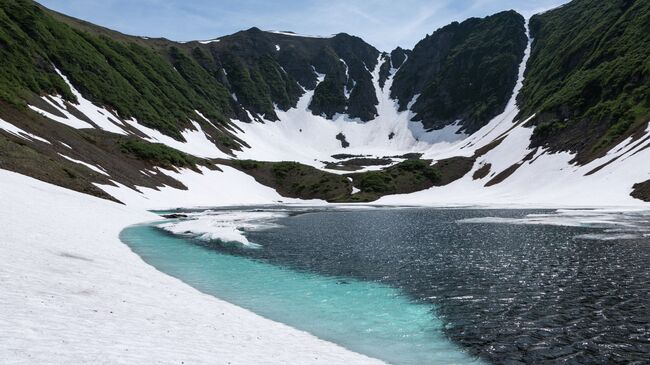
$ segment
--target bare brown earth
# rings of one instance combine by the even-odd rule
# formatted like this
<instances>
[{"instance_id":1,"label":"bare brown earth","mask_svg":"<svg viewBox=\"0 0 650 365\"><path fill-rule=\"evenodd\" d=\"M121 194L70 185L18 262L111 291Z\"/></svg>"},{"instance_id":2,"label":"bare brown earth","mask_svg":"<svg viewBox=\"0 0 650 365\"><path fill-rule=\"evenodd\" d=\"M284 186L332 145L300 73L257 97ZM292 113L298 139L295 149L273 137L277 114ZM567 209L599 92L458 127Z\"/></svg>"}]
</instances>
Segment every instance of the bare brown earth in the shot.
<instances>
[{"instance_id":1,"label":"bare brown earth","mask_svg":"<svg viewBox=\"0 0 650 365\"><path fill-rule=\"evenodd\" d=\"M19 109L11 105L0 102L0 119L10 120L13 125L25 131L48 140L51 144L36 140L21 138L0 129L0 168L19 173L53 184L106 199L116 200L93 184L114 185L113 181L134 189L139 186L155 189L164 186L170 186L181 189L187 189L181 183L157 171L154 167L166 165L155 159L142 159L120 149L121 142L130 138L96 129L75 129L48 119L32 111ZM64 158L62 155L97 166L104 170L111 178L92 170L87 167ZM198 161L199 163L216 168L206 161ZM138 139L143 145L148 143ZM175 168L167 165L166 168Z\"/></svg>"}]
</instances>

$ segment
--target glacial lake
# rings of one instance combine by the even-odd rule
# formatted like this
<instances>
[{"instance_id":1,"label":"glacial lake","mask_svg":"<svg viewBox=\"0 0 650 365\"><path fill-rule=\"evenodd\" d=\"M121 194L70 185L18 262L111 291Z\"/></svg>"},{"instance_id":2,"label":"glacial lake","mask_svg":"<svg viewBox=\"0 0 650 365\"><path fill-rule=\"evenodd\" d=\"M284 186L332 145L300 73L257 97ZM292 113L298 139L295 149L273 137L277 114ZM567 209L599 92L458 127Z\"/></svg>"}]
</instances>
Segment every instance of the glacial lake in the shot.
<instances>
[{"instance_id":1,"label":"glacial lake","mask_svg":"<svg viewBox=\"0 0 650 365\"><path fill-rule=\"evenodd\" d=\"M650 217L647 212L624 213L587 211L390 208L344 209L332 208L252 207L240 208L180 211L189 217L164 222L165 231L158 223L129 227L123 231L120 238L150 265L203 291L268 318L308 332L349 349L394 364L649 364L650 354ZM242 232L248 245L239 244L230 231Z\"/></svg>"}]
</instances>

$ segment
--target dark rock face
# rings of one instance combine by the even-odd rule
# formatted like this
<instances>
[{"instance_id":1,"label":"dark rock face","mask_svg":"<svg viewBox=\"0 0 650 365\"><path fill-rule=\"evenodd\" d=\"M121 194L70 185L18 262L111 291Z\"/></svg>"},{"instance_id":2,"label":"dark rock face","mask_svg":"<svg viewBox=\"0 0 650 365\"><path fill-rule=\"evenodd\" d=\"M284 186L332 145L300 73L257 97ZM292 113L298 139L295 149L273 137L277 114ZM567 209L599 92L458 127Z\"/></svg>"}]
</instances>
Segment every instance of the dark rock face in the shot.
<instances>
[{"instance_id":1,"label":"dark rock face","mask_svg":"<svg viewBox=\"0 0 650 365\"><path fill-rule=\"evenodd\" d=\"M386 81L390 77L391 69L399 69L403 64L407 57L411 51L402 49L401 47L398 47L389 54L384 53L381 58L382 62L380 67L379 78L379 86L383 89Z\"/></svg>"},{"instance_id":2,"label":"dark rock face","mask_svg":"<svg viewBox=\"0 0 650 365\"><path fill-rule=\"evenodd\" d=\"M336 113L344 113L346 109L346 98L344 92L344 86L341 82L341 75L337 73L332 73L325 77L324 81L318 84L314 92L314 95L310 104L310 109L314 115L323 115L331 119Z\"/></svg>"},{"instance_id":3,"label":"dark rock face","mask_svg":"<svg viewBox=\"0 0 650 365\"><path fill-rule=\"evenodd\" d=\"M340 133L336 135L336 139L340 141L343 148L347 148L351 145L350 144L346 139L346 136L342 133Z\"/></svg>"},{"instance_id":4,"label":"dark rock face","mask_svg":"<svg viewBox=\"0 0 650 365\"><path fill-rule=\"evenodd\" d=\"M586 163L602 155L607 151L630 136L643 133L650 118L650 27L650 2L639 0L614 0L610 1L574 0L565 6L533 17L530 22L531 34L534 39L531 56L523 89L518 101L522 108L522 117L537 115L530 123L537 126L533 138L533 146L543 146L555 151L566 151L577 152L577 163Z\"/></svg>"},{"instance_id":5,"label":"dark rock face","mask_svg":"<svg viewBox=\"0 0 650 365\"><path fill-rule=\"evenodd\" d=\"M189 216L185 214L181 214L175 213L173 214L166 214L161 216L168 219L177 219L186 218Z\"/></svg>"},{"instance_id":6,"label":"dark rock face","mask_svg":"<svg viewBox=\"0 0 650 365\"><path fill-rule=\"evenodd\" d=\"M393 68L397 69L401 67L411 52L410 50L405 50L400 47L398 47L392 51L390 55L391 62Z\"/></svg>"},{"instance_id":7,"label":"dark rock face","mask_svg":"<svg viewBox=\"0 0 650 365\"><path fill-rule=\"evenodd\" d=\"M379 74L379 86L383 89L388 78L389 78L392 66L391 63L391 58L388 54L384 53L381 57L381 62Z\"/></svg>"},{"instance_id":8,"label":"dark rock face","mask_svg":"<svg viewBox=\"0 0 650 365\"><path fill-rule=\"evenodd\" d=\"M635 184L633 187L633 191L631 194L632 197L648 202L650 202L650 180L649 180L642 183Z\"/></svg>"},{"instance_id":9,"label":"dark rock face","mask_svg":"<svg viewBox=\"0 0 650 365\"><path fill-rule=\"evenodd\" d=\"M397 99L401 110L405 110L416 95L420 95L411 109L416 113L414 120L421 121L428 128L438 129L461 119L463 131L473 133L495 116L503 111L511 95L517 79L519 65L522 61L527 42L523 17L512 10L481 19L473 18L461 23L456 22L440 29L418 43L397 73L391 91L391 96ZM396 61L406 57L396 52Z\"/></svg>"},{"instance_id":10,"label":"dark rock face","mask_svg":"<svg viewBox=\"0 0 650 365\"><path fill-rule=\"evenodd\" d=\"M359 38L342 33L330 38L312 38L265 32L253 27L247 31L237 33L210 44L210 48L214 57L221 60L228 74L227 78L240 103L246 108L271 119L275 117L272 109L273 103L284 110L295 106L298 99L303 93L302 89L315 90L310 108L315 115L324 115L330 119L336 113L347 113L353 118L359 118L364 121L373 120L377 113L376 109L377 101L372 81L371 72L377 65L378 51ZM324 81L319 84L317 74L325 75Z\"/></svg>"}]
</instances>

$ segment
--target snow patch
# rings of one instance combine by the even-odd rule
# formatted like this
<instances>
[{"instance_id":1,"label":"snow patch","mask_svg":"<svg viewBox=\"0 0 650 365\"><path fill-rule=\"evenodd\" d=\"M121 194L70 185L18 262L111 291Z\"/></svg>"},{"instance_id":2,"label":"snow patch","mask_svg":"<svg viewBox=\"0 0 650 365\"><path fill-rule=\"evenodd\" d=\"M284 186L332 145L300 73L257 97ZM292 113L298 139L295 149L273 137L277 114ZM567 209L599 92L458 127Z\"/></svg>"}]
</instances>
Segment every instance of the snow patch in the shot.
<instances>
[{"instance_id":1,"label":"snow patch","mask_svg":"<svg viewBox=\"0 0 650 365\"><path fill-rule=\"evenodd\" d=\"M195 130L185 129L181 133L186 142L177 141L173 138L163 134L157 130L143 126L134 119L123 120L127 124L139 130L147 136L145 140L154 143L161 143L178 150L198 157L207 158L230 158L230 156L218 149L216 145L211 141L198 123L193 121L191 122Z\"/></svg>"},{"instance_id":2,"label":"snow patch","mask_svg":"<svg viewBox=\"0 0 650 365\"><path fill-rule=\"evenodd\" d=\"M166 186L155 189L137 186L137 191L114 181L115 186L97 184L97 186L120 201L130 206L148 210L155 209L166 209L182 207L247 206L287 203L292 204L326 204L320 200L307 201L282 197L274 189L257 183L253 177L228 166L219 166L223 171L211 170L202 166L198 166L199 172L189 169L181 169L174 171L157 168L157 172L162 173L180 182L187 187L187 191Z\"/></svg>"},{"instance_id":3,"label":"snow patch","mask_svg":"<svg viewBox=\"0 0 650 365\"><path fill-rule=\"evenodd\" d=\"M0 129L1 129L11 134L23 139L28 140L35 140L49 144L52 143L45 139L23 130L1 119L0 120Z\"/></svg>"},{"instance_id":4,"label":"snow patch","mask_svg":"<svg viewBox=\"0 0 650 365\"><path fill-rule=\"evenodd\" d=\"M220 39L211 39L213 40L209 40L197 41L201 44L205 44L203 45L214 43L220 42Z\"/></svg>"},{"instance_id":5,"label":"snow patch","mask_svg":"<svg viewBox=\"0 0 650 365\"><path fill-rule=\"evenodd\" d=\"M80 164L96 172L106 176L109 176L107 172L102 168L95 165L90 164L83 161L74 159L65 155L58 153L60 156L70 161L75 163Z\"/></svg>"},{"instance_id":6,"label":"snow patch","mask_svg":"<svg viewBox=\"0 0 650 365\"><path fill-rule=\"evenodd\" d=\"M120 119L111 112L103 108L97 106L90 101L84 98L78 90L72 85L67 77L56 68L55 70L68 86L77 99L77 104L72 105L102 130L123 135L128 133L122 127L115 123ZM96 128L86 121L76 117L65 108L66 102L61 96L42 97L43 100L65 117L58 116L43 110L33 105L28 105L31 109L41 114L50 119L77 129L88 128ZM55 102L50 101L49 98L55 99Z\"/></svg>"},{"instance_id":7,"label":"snow patch","mask_svg":"<svg viewBox=\"0 0 650 365\"><path fill-rule=\"evenodd\" d=\"M336 35L334 34L329 36L309 35L300 34L289 31L287 31L267 30L266 32L270 33L283 35L288 36L300 37L307 38L332 38Z\"/></svg>"}]
</instances>

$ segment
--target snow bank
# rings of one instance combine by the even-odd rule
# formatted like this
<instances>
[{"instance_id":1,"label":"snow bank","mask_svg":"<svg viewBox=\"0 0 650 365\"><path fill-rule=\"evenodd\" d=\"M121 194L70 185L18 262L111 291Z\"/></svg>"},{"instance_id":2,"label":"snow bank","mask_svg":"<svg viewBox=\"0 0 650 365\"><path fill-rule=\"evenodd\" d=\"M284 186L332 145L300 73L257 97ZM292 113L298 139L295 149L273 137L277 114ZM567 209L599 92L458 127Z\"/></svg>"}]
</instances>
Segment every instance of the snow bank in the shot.
<instances>
[{"instance_id":1,"label":"snow bank","mask_svg":"<svg viewBox=\"0 0 650 365\"><path fill-rule=\"evenodd\" d=\"M114 364L204 364L274 364L285 363L308 364L376 364L380 363L284 325L265 319L238 307L201 293L176 279L163 274L146 264L117 238L121 229L130 224L155 219L154 215L51 185L0 169L0 201L3 208L0 212L0 257L6 258L0 266L0 344L0 356L4 363L55 364L109 363Z\"/></svg>"},{"instance_id":2,"label":"snow bank","mask_svg":"<svg viewBox=\"0 0 650 365\"><path fill-rule=\"evenodd\" d=\"M60 77L64 80L77 99L78 104L74 106L77 109L96 125L101 129L118 134L127 134L123 128L118 123L119 118L109 111L103 108L97 106L90 101L84 98L78 90L72 85L67 77L55 68ZM33 110L55 121L77 129L84 128L94 128L94 126L84 120L77 117L71 113L64 107L65 103L62 97L54 95L55 96L42 97L42 100L58 111L63 117L47 112L31 105L29 107Z\"/></svg>"},{"instance_id":3,"label":"snow bank","mask_svg":"<svg viewBox=\"0 0 650 365\"><path fill-rule=\"evenodd\" d=\"M128 119L123 122L138 130L148 137L143 138L151 143L161 143L178 150L198 157L209 158L229 158L232 157L219 150L215 144L210 140L197 122L191 122L195 130L186 129L180 132L186 142L181 142L161 133L157 130L143 126L134 119Z\"/></svg>"},{"instance_id":4,"label":"snow bank","mask_svg":"<svg viewBox=\"0 0 650 365\"><path fill-rule=\"evenodd\" d=\"M235 169L227 166L218 166L224 171L215 171L199 166L200 173L189 169L181 169L177 172L169 170L157 169L159 171L177 180L186 186L187 190L177 189L167 186L156 189L137 187L137 191L115 182L116 186L106 185L96 185L106 192L131 207L135 207L145 210L175 208L256 205L288 203L303 204L325 204L319 200L309 201L285 198L278 194L274 189L257 183L254 178Z\"/></svg>"},{"instance_id":5,"label":"snow bank","mask_svg":"<svg viewBox=\"0 0 650 365\"><path fill-rule=\"evenodd\" d=\"M207 44L220 42L220 39L210 39L212 40L208 40L198 41L198 42L205 45Z\"/></svg>"}]
</instances>

